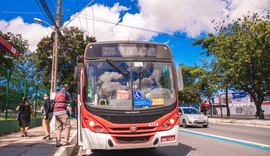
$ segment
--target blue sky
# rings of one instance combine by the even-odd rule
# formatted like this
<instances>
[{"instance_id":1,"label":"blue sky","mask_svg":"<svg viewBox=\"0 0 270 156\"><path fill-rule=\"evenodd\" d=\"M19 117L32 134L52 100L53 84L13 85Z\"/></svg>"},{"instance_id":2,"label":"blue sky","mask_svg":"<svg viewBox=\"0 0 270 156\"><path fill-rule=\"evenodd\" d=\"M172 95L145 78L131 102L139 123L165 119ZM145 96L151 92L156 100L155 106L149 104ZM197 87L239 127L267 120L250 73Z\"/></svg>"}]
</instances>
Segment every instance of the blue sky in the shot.
<instances>
[{"instance_id":1,"label":"blue sky","mask_svg":"<svg viewBox=\"0 0 270 156\"><path fill-rule=\"evenodd\" d=\"M160 0L94 0L89 7L73 20L68 26L76 26L85 31L90 35L94 35L98 41L111 40L142 40L165 43L170 46L174 56L176 64L182 63L189 65L200 64L199 57L203 57L199 54L203 51L199 46L192 46L192 42L210 32L214 32L211 22L214 18L217 22L225 19L229 21L233 19L241 16L249 11L254 12L260 12L266 8L270 8L270 0L166 0L168 1ZM40 25L34 22L33 18L39 18L45 21L50 22L41 6L40 0L9 0L1 2L0 9L0 31L4 32L21 33L25 39L29 40L31 52L35 50L35 46L42 37L50 34L51 30L48 25L44 24ZM91 0L63 0L62 4L63 26L77 13L83 9ZM54 18L55 17L56 3L57 0L45 0ZM146 31L120 26L122 25L158 31L154 33L150 31ZM109 24L101 21L108 21L116 24ZM226 19L226 15L230 15L230 19ZM161 34L157 32L165 32L168 34Z\"/></svg>"}]
</instances>

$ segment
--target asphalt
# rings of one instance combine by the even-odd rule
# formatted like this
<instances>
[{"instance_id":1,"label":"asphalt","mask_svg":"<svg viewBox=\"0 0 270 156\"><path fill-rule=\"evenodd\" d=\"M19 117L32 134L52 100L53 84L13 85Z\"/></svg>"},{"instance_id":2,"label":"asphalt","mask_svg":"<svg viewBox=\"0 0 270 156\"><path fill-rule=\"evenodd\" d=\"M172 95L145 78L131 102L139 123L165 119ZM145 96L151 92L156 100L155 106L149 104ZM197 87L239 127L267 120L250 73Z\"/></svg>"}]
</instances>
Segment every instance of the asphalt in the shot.
<instances>
[{"instance_id":1,"label":"asphalt","mask_svg":"<svg viewBox=\"0 0 270 156\"><path fill-rule=\"evenodd\" d=\"M193 127L185 128L184 130L197 132L215 135L225 137L237 139L242 140L259 143L262 144L270 145L270 137L269 128L258 127L254 127L235 125L228 125L220 124L210 123L208 128Z\"/></svg>"},{"instance_id":2,"label":"asphalt","mask_svg":"<svg viewBox=\"0 0 270 156\"><path fill-rule=\"evenodd\" d=\"M76 145L77 140L77 120L73 119L71 121L72 127L70 135L70 142L71 144L67 146L55 147L55 139L56 135L55 131L51 131L51 140L43 140L42 137L44 136L44 132L41 126L29 129L28 131L29 137L25 138L26 137L20 137L21 133L14 133L2 136L0 136L0 155L3 156L15 155L32 156L50 156L54 155L59 156L67 156L72 154L73 150Z\"/></svg>"}]
</instances>

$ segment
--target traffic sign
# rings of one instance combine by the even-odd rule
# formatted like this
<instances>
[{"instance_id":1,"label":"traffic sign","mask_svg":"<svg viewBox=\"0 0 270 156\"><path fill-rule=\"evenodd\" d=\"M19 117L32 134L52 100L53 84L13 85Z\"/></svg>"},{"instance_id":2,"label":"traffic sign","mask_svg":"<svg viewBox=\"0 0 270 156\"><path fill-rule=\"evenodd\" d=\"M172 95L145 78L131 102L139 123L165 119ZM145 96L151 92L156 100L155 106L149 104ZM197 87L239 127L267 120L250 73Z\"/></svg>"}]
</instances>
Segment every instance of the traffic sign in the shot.
<instances>
[{"instance_id":1,"label":"traffic sign","mask_svg":"<svg viewBox=\"0 0 270 156\"><path fill-rule=\"evenodd\" d=\"M139 91L134 91L133 96L134 94L134 99L142 99L142 93Z\"/></svg>"}]
</instances>

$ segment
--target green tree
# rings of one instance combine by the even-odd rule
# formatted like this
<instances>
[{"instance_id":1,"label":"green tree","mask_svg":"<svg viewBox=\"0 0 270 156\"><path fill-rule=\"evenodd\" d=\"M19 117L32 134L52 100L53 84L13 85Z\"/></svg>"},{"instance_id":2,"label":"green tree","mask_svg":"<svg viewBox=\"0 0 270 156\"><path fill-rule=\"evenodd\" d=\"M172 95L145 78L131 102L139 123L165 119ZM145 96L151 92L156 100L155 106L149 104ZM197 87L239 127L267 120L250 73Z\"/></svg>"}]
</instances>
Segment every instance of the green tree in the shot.
<instances>
[{"instance_id":1,"label":"green tree","mask_svg":"<svg viewBox=\"0 0 270 156\"><path fill-rule=\"evenodd\" d=\"M23 54L27 51L29 44L28 46L27 40L25 40L23 39L21 34L13 34L11 33L12 32L4 33L0 31L0 36L12 45L14 48L20 52L20 56L25 55ZM0 64L2 68L11 69L13 69L16 63L15 62L18 58L16 60L16 57L10 53L1 49L0 50L0 60L1 60ZM4 75L4 70L0 70L0 75Z\"/></svg>"},{"instance_id":2,"label":"green tree","mask_svg":"<svg viewBox=\"0 0 270 156\"><path fill-rule=\"evenodd\" d=\"M200 71L200 76L199 74L198 80L199 92L202 99L207 99L210 105L210 108L211 116L213 115L212 108L213 107L212 102L212 98L214 94L215 93L217 88L216 81L216 73L212 72L211 67L206 60L201 60L203 64L203 66ZM206 112L205 113L206 115Z\"/></svg>"},{"instance_id":3,"label":"green tree","mask_svg":"<svg viewBox=\"0 0 270 156\"><path fill-rule=\"evenodd\" d=\"M199 76L201 73L202 69L195 65L196 66L187 66L182 64L180 65L182 69L184 87L183 91L179 93L179 96L180 104L189 104L198 103L202 103L202 102L199 90Z\"/></svg>"},{"instance_id":4,"label":"green tree","mask_svg":"<svg viewBox=\"0 0 270 156\"><path fill-rule=\"evenodd\" d=\"M207 38L202 38L193 43L196 45L198 44L202 45L202 47L207 49L206 54L213 57L216 60L213 64L215 67L221 69L219 75L223 77L222 79L224 84L230 84L231 87L248 92L255 103L257 110L256 116L257 114L261 119L264 118L261 106L263 100L265 95L265 91L269 90L270 86L270 71L269 73L270 65L270 57L269 53L270 45L270 24L269 20L270 18L269 14L266 16L259 16L258 14L254 14L251 16L243 16L243 18L240 18L228 24L222 23L216 23L215 29L217 30L217 34L209 34Z\"/></svg>"},{"instance_id":5,"label":"green tree","mask_svg":"<svg viewBox=\"0 0 270 156\"><path fill-rule=\"evenodd\" d=\"M96 42L95 38L93 37L86 36L84 32L74 27L70 27L72 28L67 28L63 30L63 32L60 37L60 40L58 54L58 73L61 77L62 82L71 84L71 93L75 92L75 88L76 86L74 80L73 81L74 67L76 66L76 62L77 56L82 55L84 54L84 50L87 44L91 42ZM52 49L54 40L53 35L52 33L51 37L45 37L38 43L37 48L35 55L38 61L36 62L37 64L38 71L43 72L44 74L43 78L48 80L44 83L49 89L50 87L49 81L51 73L52 56L51 58L53 47Z\"/></svg>"},{"instance_id":6,"label":"green tree","mask_svg":"<svg viewBox=\"0 0 270 156\"><path fill-rule=\"evenodd\" d=\"M27 40L24 40L20 34L13 34L9 32L5 34L0 32L1 37L3 37L7 41L16 49L20 52L19 57L17 58L10 54L2 50L0 54L2 65L1 63L0 81L1 95L0 93L1 104L1 108L2 112L5 108L6 92L7 74L9 70L10 75L9 84L9 97L8 95L9 102L8 109L14 110L18 104L22 102L22 97L27 96L31 98L39 94L37 92L37 87L42 88L39 77L41 76L36 72L34 59L30 56L33 55L27 51L29 46Z\"/></svg>"}]
</instances>

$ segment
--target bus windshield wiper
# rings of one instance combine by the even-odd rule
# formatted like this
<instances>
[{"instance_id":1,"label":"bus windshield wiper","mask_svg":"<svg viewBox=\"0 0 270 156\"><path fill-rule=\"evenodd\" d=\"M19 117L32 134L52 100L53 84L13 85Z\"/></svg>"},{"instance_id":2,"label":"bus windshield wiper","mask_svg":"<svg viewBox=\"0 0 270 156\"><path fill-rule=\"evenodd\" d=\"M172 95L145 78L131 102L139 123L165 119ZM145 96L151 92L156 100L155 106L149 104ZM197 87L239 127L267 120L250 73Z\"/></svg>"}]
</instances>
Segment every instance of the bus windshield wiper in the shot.
<instances>
[{"instance_id":1,"label":"bus windshield wiper","mask_svg":"<svg viewBox=\"0 0 270 156\"><path fill-rule=\"evenodd\" d=\"M156 59L151 59L147 67L142 69L142 72L140 74L139 79L142 79L145 75L148 70L149 72L149 70L152 65L152 64L155 60Z\"/></svg>"},{"instance_id":2,"label":"bus windshield wiper","mask_svg":"<svg viewBox=\"0 0 270 156\"><path fill-rule=\"evenodd\" d=\"M127 76L128 72L120 66L110 59L106 59L106 63L107 62L112 66L119 71L124 75Z\"/></svg>"}]
</instances>

